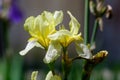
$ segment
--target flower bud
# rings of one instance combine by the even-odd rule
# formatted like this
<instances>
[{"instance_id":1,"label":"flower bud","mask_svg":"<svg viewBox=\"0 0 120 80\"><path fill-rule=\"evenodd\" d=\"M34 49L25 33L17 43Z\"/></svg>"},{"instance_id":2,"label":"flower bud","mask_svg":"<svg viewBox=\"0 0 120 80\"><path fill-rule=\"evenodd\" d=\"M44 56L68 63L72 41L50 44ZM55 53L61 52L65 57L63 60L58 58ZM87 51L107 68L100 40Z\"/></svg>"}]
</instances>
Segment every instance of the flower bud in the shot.
<instances>
[{"instance_id":1,"label":"flower bud","mask_svg":"<svg viewBox=\"0 0 120 80\"><path fill-rule=\"evenodd\" d=\"M97 54L93 56L92 61L94 64L97 64L103 61L108 54L108 52L104 50L105 51L101 51L97 53Z\"/></svg>"},{"instance_id":2,"label":"flower bud","mask_svg":"<svg viewBox=\"0 0 120 80\"><path fill-rule=\"evenodd\" d=\"M89 4L90 6L90 12L94 15L96 15L96 7L95 3L91 0Z\"/></svg>"},{"instance_id":3,"label":"flower bud","mask_svg":"<svg viewBox=\"0 0 120 80\"><path fill-rule=\"evenodd\" d=\"M108 4L106 14L106 18L110 19L112 16L112 7L109 5Z\"/></svg>"},{"instance_id":4,"label":"flower bud","mask_svg":"<svg viewBox=\"0 0 120 80\"><path fill-rule=\"evenodd\" d=\"M33 71L31 75L31 80L37 80L38 71Z\"/></svg>"}]
</instances>

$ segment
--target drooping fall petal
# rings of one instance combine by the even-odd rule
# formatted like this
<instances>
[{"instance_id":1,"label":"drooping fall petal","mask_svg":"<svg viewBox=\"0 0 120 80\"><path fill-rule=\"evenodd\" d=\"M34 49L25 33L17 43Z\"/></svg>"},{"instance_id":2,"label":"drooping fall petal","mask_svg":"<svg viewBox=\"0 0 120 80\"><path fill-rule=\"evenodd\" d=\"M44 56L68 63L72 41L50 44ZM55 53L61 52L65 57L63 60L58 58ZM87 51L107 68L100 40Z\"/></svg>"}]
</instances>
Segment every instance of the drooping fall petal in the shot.
<instances>
[{"instance_id":1,"label":"drooping fall petal","mask_svg":"<svg viewBox=\"0 0 120 80\"><path fill-rule=\"evenodd\" d=\"M21 54L22 56L27 54L30 50L36 46L37 47L43 47L36 41L38 40L29 40L27 45L26 45L25 49L19 52L20 56Z\"/></svg>"},{"instance_id":2,"label":"drooping fall petal","mask_svg":"<svg viewBox=\"0 0 120 80\"><path fill-rule=\"evenodd\" d=\"M92 54L90 50L87 45L83 44L76 44L76 50L79 56L86 59L91 59L92 58Z\"/></svg>"},{"instance_id":3,"label":"drooping fall petal","mask_svg":"<svg viewBox=\"0 0 120 80\"><path fill-rule=\"evenodd\" d=\"M46 63L50 63L56 60L61 54L61 48L62 48L60 44L56 41L51 41L51 44L50 44L44 59L45 64Z\"/></svg>"}]
</instances>

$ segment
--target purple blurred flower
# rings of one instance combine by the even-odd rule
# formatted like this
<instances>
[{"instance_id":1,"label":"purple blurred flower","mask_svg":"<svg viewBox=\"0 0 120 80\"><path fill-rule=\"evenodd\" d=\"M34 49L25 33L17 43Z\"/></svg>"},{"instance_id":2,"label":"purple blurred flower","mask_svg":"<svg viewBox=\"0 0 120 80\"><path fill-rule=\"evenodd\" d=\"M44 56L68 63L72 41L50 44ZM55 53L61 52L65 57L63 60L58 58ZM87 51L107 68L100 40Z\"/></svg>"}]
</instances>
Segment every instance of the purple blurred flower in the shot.
<instances>
[{"instance_id":1,"label":"purple blurred flower","mask_svg":"<svg viewBox=\"0 0 120 80\"><path fill-rule=\"evenodd\" d=\"M18 4L12 3L10 8L9 9L8 14L9 20L15 23L20 22L22 20L23 16L22 12L18 6L16 5Z\"/></svg>"},{"instance_id":2,"label":"purple blurred flower","mask_svg":"<svg viewBox=\"0 0 120 80\"><path fill-rule=\"evenodd\" d=\"M4 18L9 20L11 22L16 23L20 22L23 18L23 14L21 10L18 5L18 1L17 3L18 0L4 0L0 1L0 17L1 15L4 20Z\"/></svg>"}]
</instances>

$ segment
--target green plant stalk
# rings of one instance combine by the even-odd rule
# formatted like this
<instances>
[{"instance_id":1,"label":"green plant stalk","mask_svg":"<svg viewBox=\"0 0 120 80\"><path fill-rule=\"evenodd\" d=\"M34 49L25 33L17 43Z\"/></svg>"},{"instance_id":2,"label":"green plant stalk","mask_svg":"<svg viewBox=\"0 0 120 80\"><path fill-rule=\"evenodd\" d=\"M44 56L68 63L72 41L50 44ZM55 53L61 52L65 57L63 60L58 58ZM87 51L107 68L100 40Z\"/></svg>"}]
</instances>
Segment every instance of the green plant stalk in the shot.
<instances>
[{"instance_id":1,"label":"green plant stalk","mask_svg":"<svg viewBox=\"0 0 120 80\"><path fill-rule=\"evenodd\" d=\"M88 43L89 33L89 0L85 0L85 10L84 15L85 13L84 22L84 43L87 44Z\"/></svg>"},{"instance_id":2,"label":"green plant stalk","mask_svg":"<svg viewBox=\"0 0 120 80\"><path fill-rule=\"evenodd\" d=\"M11 80L10 75L11 69L10 71L11 67L11 58L7 56L7 60L5 61L7 61L7 65L6 74L6 80Z\"/></svg>"},{"instance_id":3,"label":"green plant stalk","mask_svg":"<svg viewBox=\"0 0 120 80\"><path fill-rule=\"evenodd\" d=\"M10 27L9 25L10 25L8 20L2 19L0 19L0 24L1 30L0 35L1 33L1 49L2 51L0 56L6 55L3 53L6 53L6 49L7 50L9 46L9 42L8 37L9 39L8 33L9 35L8 31Z\"/></svg>"},{"instance_id":4,"label":"green plant stalk","mask_svg":"<svg viewBox=\"0 0 120 80\"><path fill-rule=\"evenodd\" d=\"M82 78L81 80L90 80L90 76L92 71L94 67L93 63L89 62L91 61L86 61L83 69Z\"/></svg>"},{"instance_id":5,"label":"green plant stalk","mask_svg":"<svg viewBox=\"0 0 120 80\"><path fill-rule=\"evenodd\" d=\"M94 67L94 64L89 61L85 61L85 63L82 74L82 80L90 80L90 76L92 71ZM98 20L96 18L94 25L93 31L91 39L91 44L92 46L95 41L96 34L98 25Z\"/></svg>"},{"instance_id":6,"label":"green plant stalk","mask_svg":"<svg viewBox=\"0 0 120 80\"><path fill-rule=\"evenodd\" d=\"M96 36L96 34L98 26L98 20L96 19L94 23L93 34L92 32L91 43L90 41L91 46L94 44Z\"/></svg>"},{"instance_id":7,"label":"green plant stalk","mask_svg":"<svg viewBox=\"0 0 120 80\"><path fill-rule=\"evenodd\" d=\"M10 24L8 20L3 20L3 27L2 25L3 29L3 32L4 36L3 37L4 41L4 45L5 51L9 48L9 38L8 40L9 36L9 32L8 31L10 27Z\"/></svg>"},{"instance_id":8,"label":"green plant stalk","mask_svg":"<svg viewBox=\"0 0 120 80\"><path fill-rule=\"evenodd\" d=\"M85 0L85 8L84 12L85 10L84 15L85 13L84 22L84 44L86 44L86 45L90 42L88 41L89 35L89 0ZM89 80L90 76L89 71L87 71L87 69L85 67L87 63L87 61L85 61L85 65L82 73L82 80ZM88 65L87 67L89 67Z\"/></svg>"},{"instance_id":9,"label":"green plant stalk","mask_svg":"<svg viewBox=\"0 0 120 80\"><path fill-rule=\"evenodd\" d=\"M62 63L63 75L63 80L67 80L68 79L68 75L70 71L71 63L71 61L68 57L68 53L66 52L66 48L63 49L62 59Z\"/></svg>"},{"instance_id":10,"label":"green plant stalk","mask_svg":"<svg viewBox=\"0 0 120 80\"><path fill-rule=\"evenodd\" d=\"M2 56L6 58L6 69L5 80L12 80L10 79L10 75L11 69L10 71L11 67L11 58L10 53L9 55L7 51L9 47L9 41L8 37L9 39L8 33L9 27L10 29L10 24L8 20L4 19L0 19L0 27L2 27L2 36L1 34L2 38L2 43L3 41L2 45L3 44L2 48L3 50L1 54L4 55Z\"/></svg>"},{"instance_id":11,"label":"green plant stalk","mask_svg":"<svg viewBox=\"0 0 120 80\"><path fill-rule=\"evenodd\" d=\"M55 75L54 67L54 63L56 62L51 62L53 63L49 63L48 66L52 72L53 75Z\"/></svg>"}]
</instances>

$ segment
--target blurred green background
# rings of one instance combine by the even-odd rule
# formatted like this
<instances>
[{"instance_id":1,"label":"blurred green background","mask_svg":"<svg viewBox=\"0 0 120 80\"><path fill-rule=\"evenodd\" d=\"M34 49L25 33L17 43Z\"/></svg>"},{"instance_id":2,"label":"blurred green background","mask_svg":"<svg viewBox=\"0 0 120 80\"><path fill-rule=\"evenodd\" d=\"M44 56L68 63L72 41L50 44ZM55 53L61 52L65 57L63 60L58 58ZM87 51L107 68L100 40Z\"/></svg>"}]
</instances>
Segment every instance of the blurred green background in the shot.
<instances>
[{"instance_id":1,"label":"blurred green background","mask_svg":"<svg viewBox=\"0 0 120 80\"><path fill-rule=\"evenodd\" d=\"M24 29L23 27L25 19L30 16L36 16L38 15L45 10L52 11L50 12L57 10L63 10L64 14L64 17L63 24L65 24L65 27L68 28L68 23L70 19L69 19L67 14L65 13L69 10L77 19L80 22L81 26L81 30L80 30L83 34L84 18L84 0L16 0L17 4L20 8L24 16L21 22L17 23L12 23L6 26L7 30L7 36L4 31L5 26L3 23L3 19L0 20L0 56L0 80L30 80L31 71L38 70L39 72L38 80L44 80L45 76L49 70L49 68L44 64L42 59L44 58L45 52L45 51L39 48L35 48L30 51L28 55L22 56L19 55L19 51L20 51L25 48L29 35ZM91 78L91 80L120 80L120 34L120 23L119 25L120 19L120 10L119 5L120 1L118 0L105 0L105 4L109 4L112 6L113 10L113 16L111 20L104 19L104 28L103 32L102 32L98 30L97 35L96 47L97 45L96 51L105 50L107 50L109 53L108 57L100 64L96 66L92 73ZM72 66L71 71L69 76L69 80L80 80L82 66L82 61L75 61ZM71 45L69 48L69 53L71 57L75 56L76 54L75 50L71 48L75 47ZM61 70L59 60L56 63L56 71L58 72ZM90 15L91 20L90 21L91 28L92 28L94 19L94 15ZM5 39L4 41L5 35L9 44L7 46ZM92 34L88 35L91 36L91 35ZM1 5L1 0L0 3ZM5 47L8 46L7 48Z\"/></svg>"}]
</instances>

